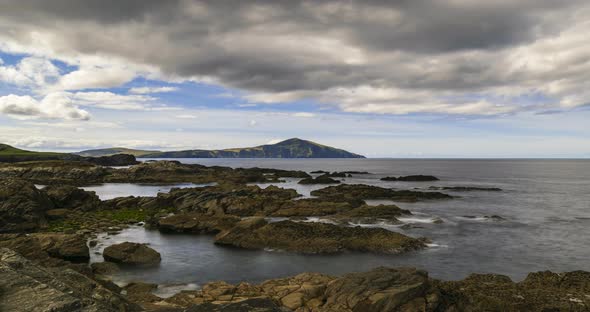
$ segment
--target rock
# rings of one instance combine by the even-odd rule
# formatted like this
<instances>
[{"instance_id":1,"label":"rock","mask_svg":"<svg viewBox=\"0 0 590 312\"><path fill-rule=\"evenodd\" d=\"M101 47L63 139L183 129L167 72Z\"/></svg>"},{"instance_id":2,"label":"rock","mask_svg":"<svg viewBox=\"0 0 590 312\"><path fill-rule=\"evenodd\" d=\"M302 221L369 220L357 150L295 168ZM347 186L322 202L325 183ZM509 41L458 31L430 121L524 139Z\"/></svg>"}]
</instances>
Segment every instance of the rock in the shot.
<instances>
[{"instance_id":1,"label":"rock","mask_svg":"<svg viewBox=\"0 0 590 312\"><path fill-rule=\"evenodd\" d=\"M503 221L507 220L503 217L496 215L492 215L490 216L484 216L484 218L489 219L495 221Z\"/></svg>"},{"instance_id":2,"label":"rock","mask_svg":"<svg viewBox=\"0 0 590 312\"><path fill-rule=\"evenodd\" d=\"M385 268L378 268L368 272L348 274L328 284L324 295L326 303L321 307L321 311L432 311L438 307L440 298L437 291L430 286L427 273L413 268L401 268L397 269Z\"/></svg>"},{"instance_id":3,"label":"rock","mask_svg":"<svg viewBox=\"0 0 590 312\"><path fill-rule=\"evenodd\" d=\"M73 186L63 185L57 186L48 186L43 189L47 194L56 208L87 211L93 211L99 209L102 205L102 203L98 196L93 192L86 191Z\"/></svg>"},{"instance_id":4,"label":"rock","mask_svg":"<svg viewBox=\"0 0 590 312\"><path fill-rule=\"evenodd\" d=\"M309 178L303 179L298 182L298 184L337 184L341 183L340 181L333 179L327 175L322 175L315 178Z\"/></svg>"},{"instance_id":5,"label":"rock","mask_svg":"<svg viewBox=\"0 0 590 312\"><path fill-rule=\"evenodd\" d=\"M226 230L232 227L241 220L239 217L228 215L222 215L218 216L206 215L196 212L191 213L187 213L175 215L159 219L157 227L161 232L168 233L179 233L212 234L216 234L224 230Z\"/></svg>"},{"instance_id":6,"label":"rock","mask_svg":"<svg viewBox=\"0 0 590 312\"><path fill-rule=\"evenodd\" d=\"M46 194L36 188L34 184L20 179L0 179L0 233L30 232L38 230L47 226L47 222L44 216L46 210L54 209L53 204Z\"/></svg>"},{"instance_id":7,"label":"rock","mask_svg":"<svg viewBox=\"0 0 590 312\"><path fill-rule=\"evenodd\" d=\"M158 285L156 284L140 282L132 282L124 287L125 292L127 297L130 301L135 303L142 304L160 301L163 300L152 293L152 292L157 289Z\"/></svg>"},{"instance_id":8,"label":"rock","mask_svg":"<svg viewBox=\"0 0 590 312\"><path fill-rule=\"evenodd\" d=\"M82 159L86 161L97 165L104 166L126 166L139 164L140 162L137 161L135 156L127 154L118 154L114 155L97 157L86 157Z\"/></svg>"},{"instance_id":9,"label":"rock","mask_svg":"<svg viewBox=\"0 0 590 312\"><path fill-rule=\"evenodd\" d=\"M84 236L73 234L37 234L34 236L39 239L42 249L47 251L51 256L74 262L85 262L89 260L89 249L86 244L86 240Z\"/></svg>"},{"instance_id":10,"label":"rock","mask_svg":"<svg viewBox=\"0 0 590 312\"><path fill-rule=\"evenodd\" d=\"M373 224L379 222L386 222L390 224L398 224L401 222L396 218L403 215L411 215L410 211L402 209L395 205L381 205L375 206L363 205L363 206L347 211L336 214L328 217L332 220L342 223L367 224Z\"/></svg>"},{"instance_id":11,"label":"rock","mask_svg":"<svg viewBox=\"0 0 590 312\"><path fill-rule=\"evenodd\" d=\"M294 217L317 216L325 216L351 210L364 204L364 201L360 200L341 200L333 199L311 198L307 198L303 199L293 200L283 202L279 207L279 209L270 213L271 216L280 217Z\"/></svg>"},{"instance_id":12,"label":"rock","mask_svg":"<svg viewBox=\"0 0 590 312\"><path fill-rule=\"evenodd\" d=\"M118 272L119 271L119 267L115 263L109 262L96 262L98 263L93 263L91 264L91 268L94 274L105 275L111 275Z\"/></svg>"},{"instance_id":13,"label":"rock","mask_svg":"<svg viewBox=\"0 0 590 312\"><path fill-rule=\"evenodd\" d=\"M185 312L248 312L252 311L259 312L286 312L286 310L282 309L273 301L267 298L253 298L237 302L225 303L220 304L206 303L194 305L184 311Z\"/></svg>"},{"instance_id":14,"label":"rock","mask_svg":"<svg viewBox=\"0 0 590 312\"><path fill-rule=\"evenodd\" d=\"M52 210L47 210L45 213L45 215L48 220L57 220L66 219L71 212L71 210L67 209L50 209Z\"/></svg>"},{"instance_id":15,"label":"rock","mask_svg":"<svg viewBox=\"0 0 590 312\"><path fill-rule=\"evenodd\" d=\"M161 255L156 251L144 244L126 242L109 246L104 249L103 254L104 259L107 261L123 264L145 266L151 266L158 265L161 261Z\"/></svg>"},{"instance_id":16,"label":"rock","mask_svg":"<svg viewBox=\"0 0 590 312\"><path fill-rule=\"evenodd\" d=\"M425 244L423 239L416 239L394 232L379 228L344 227L331 224L317 223L302 223L287 221L268 223L262 219L251 219L239 223L233 228L217 235L215 239L216 244L233 246L250 249L263 249L268 248L303 253L333 253L345 251L357 251L394 254L412 250L424 249Z\"/></svg>"},{"instance_id":17,"label":"rock","mask_svg":"<svg viewBox=\"0 0 590 312\"><path fill-rule=\"evenodd\" d=\"M390 177L385 177L380 179L383 181L397 181L416 182L438 181L439 179L436 177L429 175L409 175L411 176Z\"/></svg>"},{"instance_id":18,"label":"rock","mask_svg":"<svg viewBox=\"0 0 590 312\"><path fill-rule=\"evenodd\" d=\"M374 199L386 199L403 202L414 202L422 200L450 199L454 197L438 192L425 192L405 190L397 190L368 185L356 184L342 184L337 186L331 186L321 189L312 191L311 195L320 197L326 199L340 200L341 201L345 199L353 200Z\"/></svg>"},{"instance_id":19,"label":"rock","mask_svg":"<svg viewBox=\"0 0 590 312\"><path fill-rule=\"evenodd\" d=\"M0 179L11 178L21 178L37 184L52 185L62 184L75 185L85 185L104 182L105 177L116 170L109 168L102 167L87 162L58 160L60 161L34 161L21 163L7 164L0 164Z\"/></svg>"},{"instance_id":20,"label":"rock","mask_svg":"<svg viewBox=\"0 0 590 312\"><path fill-rule=\"evenodd\" d=\"M27 260L12 250L0 248L0 310L18 312L39 312L44 311L67 312L80 311L84 312L103 311L108 312L131 311L139 311L140 308L119 295L110 291L99 283L82 274L68 268L49 269L40 267Z\"/></svg>"}]
</instances>

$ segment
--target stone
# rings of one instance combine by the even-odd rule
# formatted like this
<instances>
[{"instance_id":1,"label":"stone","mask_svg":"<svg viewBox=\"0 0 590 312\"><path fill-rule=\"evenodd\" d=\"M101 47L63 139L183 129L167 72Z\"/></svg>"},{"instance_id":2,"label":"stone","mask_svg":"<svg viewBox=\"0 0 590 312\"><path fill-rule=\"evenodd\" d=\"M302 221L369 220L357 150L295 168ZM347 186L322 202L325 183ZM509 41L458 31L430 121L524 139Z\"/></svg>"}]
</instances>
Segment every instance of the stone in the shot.
<instances>
[{"instance_id":1,"label":"stone","mask_svg":"<svg viewBox=\"0 0 590 312\"><path fill-rule=\"evenodd\" d=\"M37 189L33 183L18 179L12 179L0 179L0 233L15 233L36 231L47 226L47 222L44 216L46 211L54 208L54 205L45 193Z\"/></svg>"},{"instance_id":2,"label":"stone","mask_svg":"<svg viewBox=\"0 0 590 312\"><path fill-rule=\"evenodd\" d=\"M94 274L103 275L111 275L119 271L119 269L118 265L112 262L97 262L91 264L91 268Z\"/></svg>"},{"instance_id":3,"label":"stone","mask_svg":"<svg viewBox=\"0 0 590 312\"><path fill-rule=\"evenodd\" d=\"M161 256L158 252L144 244L125 242L123 243L117 244L106 247L103 252L103 257L106 261L129 265L150 266L158 265L161 261Z\"/></svg>"}]
</instances>

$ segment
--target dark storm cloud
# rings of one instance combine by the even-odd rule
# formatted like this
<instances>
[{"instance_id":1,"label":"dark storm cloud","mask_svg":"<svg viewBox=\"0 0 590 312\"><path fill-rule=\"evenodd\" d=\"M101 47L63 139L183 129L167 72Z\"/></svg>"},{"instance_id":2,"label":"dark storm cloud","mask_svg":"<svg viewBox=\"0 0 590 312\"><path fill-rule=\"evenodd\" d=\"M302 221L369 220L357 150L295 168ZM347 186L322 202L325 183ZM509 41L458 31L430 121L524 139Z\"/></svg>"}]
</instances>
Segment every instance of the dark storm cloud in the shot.
<instances>
[{"instance_id":1,"label":"dark storm cloud","mask_svg":"<svg viewBox=\"0 0 590 312\"><path fill-rule=\"evenodd\" d=\"M228 1L73 1L13 0L0 3L0 29L17 42L32 45L31 32L43 32L52 35L52 49L66 53L96 54L120 57L134 63L154 66L170 76L186 78L207 78L227 86L253 92L277 93L294 92L319 97L336 88L353 88L365 85L380 88L422 93L434 90L438 92L485 92L491 88L519 85L523 88L540 79L528 70L514 69L510 51L560 33L585 17L586 1L525 0L521 1L432 0L396 1ZM383 100L395 101L395 97Z\"/></svg>"}]
</instances>

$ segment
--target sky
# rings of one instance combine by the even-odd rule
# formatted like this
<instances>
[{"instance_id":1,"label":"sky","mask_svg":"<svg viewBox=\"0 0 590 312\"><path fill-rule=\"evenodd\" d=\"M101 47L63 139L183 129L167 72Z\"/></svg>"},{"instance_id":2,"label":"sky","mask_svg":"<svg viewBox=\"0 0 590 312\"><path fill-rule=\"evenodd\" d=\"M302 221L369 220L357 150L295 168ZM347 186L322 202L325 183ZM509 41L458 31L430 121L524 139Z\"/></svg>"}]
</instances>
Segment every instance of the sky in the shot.
<instances>
[{"instance_id":1,"label":"sky","mask_svg":"<svg viewBox=\"0 0 590 312\"><path fill-rule=\"evenodd\" d=\"M297 137L344 149L371 157L502 157L547 157L590 158L590 3L586 0L497 0L329 1L261 0L257 1L137 0L120 1L108 0L5 0L0 3L0 142L23 148L48 151L69 151L118 146L155 150L206 149L254 146Z\"/></svg>"}]
</instances>

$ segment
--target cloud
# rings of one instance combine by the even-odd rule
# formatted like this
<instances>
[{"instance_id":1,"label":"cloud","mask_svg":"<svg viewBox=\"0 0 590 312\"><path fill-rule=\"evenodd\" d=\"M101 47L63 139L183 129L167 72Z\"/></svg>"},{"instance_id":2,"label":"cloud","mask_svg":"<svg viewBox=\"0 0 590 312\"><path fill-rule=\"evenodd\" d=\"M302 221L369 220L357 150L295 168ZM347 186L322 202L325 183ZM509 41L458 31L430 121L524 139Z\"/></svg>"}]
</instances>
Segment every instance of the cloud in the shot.
<instances>
[{"instance_id":1,"label":"cloud","mask_svg":"<svg viewBox=\"0 0 590 312\"><path fill-rule=\"evenodd\" d=\"M0 97L0 113L19 119L31 119L40 118L55 119L78 120L86 120L90 119L90 114L86 111L79 108L72 99L68 93L53 93L46 96L40 101L28 96L9 95Z\"/></svg>"},{"instance_id":2,"label":"cloud","mask_svg":"<svg viewBox=\"0 0 590 312\"><path fill-rule=\"evenodd\" d=\"M208 1L133 1L120 4L86 2L27 0L8 0L0 13L0 50L23 53L63 60L70 64L125 63L133 74L119 76L81 66L80 71L63 80L72 87L83 88L94 85L110 86L127 80L132 75L144 75L168 81L204 81L240 91L252 103L284 103L310 99L348 112L390 114L426 113L470 115L497 115L550 108L568 110L590 103L590 92L586 86L590 78L590 45L584 35L590 31L590 3L580 0L557 1L545 0L499 1L449 0L388 1L382 0L356 1ZM520 105L518 98L531 92L542 94L549 100L538 105ZM15 75L11 70L11 81L30 81L31 77ZM76 85L78 75L83 78Z\"/></svg>"},{"instance_id":3,"label":"cloud","mask_svg":"<svg viewBox=\"0 0 590 312\"><path fill-rule=\"evenodd\" d=\"M299 113L294 113L293 116L296 117L308 118L312 118L316 116L314 113L304 112L297 112Z\"/></svg>"},{"instance_id":4,"label":"cloud","mask_svg":"<svg viewBox=\"0 0 590 312\"><path fill-rule=\"evenodd\" d=\"M131 88L128 93L141 94L160 93L173 92L178 90L178 88L174 87L134 87L136 88Z\"/></svg>"},{"instance_id":5,"label":"cloud","mask_svg":"<svg viewBox=\"0 0 590 312\"><path fill-rule=\"evenodd\" d=\"M3 82L21 87L33 88L36 87L43 87L55 81L60 76L59 69L54 64L45 58L31 57L25 57L17 64L13 66L0 66L0 82ZM0 65L4 65L1 61Z\"/></svg>"},{"instance_id":6,"label":"cloud","mask_svg":"<svg viewBox=\"0 0 590 312\"><path fill-rule=\"evenodd\" d=\"M76 90L102 88L107 88L116 87L132 80L136 76L136 72L121 68L112 68L90 67L88 68L81 68L75 71L73 71L61 77L60 78L56 85L52 86L52 89L71 90Z\"/></svg>"},{"instance_id":7,"label":"cloud","mask_svg":"<svg viewBox=\"0 0 590 312\"><path fill-rule=\"evenodd\" d=\"M181 115L177 115L174 117L181 119L195 119L198 117L195 115L187 114L183 114Z\"/></svg>"}]
</instances>

